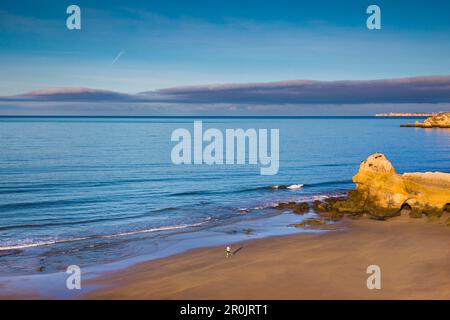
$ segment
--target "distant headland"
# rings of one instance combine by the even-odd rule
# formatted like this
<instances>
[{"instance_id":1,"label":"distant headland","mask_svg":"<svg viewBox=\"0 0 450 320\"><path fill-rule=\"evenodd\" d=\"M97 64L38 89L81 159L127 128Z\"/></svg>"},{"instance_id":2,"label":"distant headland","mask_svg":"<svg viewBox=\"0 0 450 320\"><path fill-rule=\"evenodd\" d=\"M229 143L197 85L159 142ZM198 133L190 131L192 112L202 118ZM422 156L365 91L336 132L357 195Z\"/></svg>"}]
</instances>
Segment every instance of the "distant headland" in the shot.
<instances>
[{"instance_id":1,"label":"distant headland","mask_svg":"<svg viewBox=\"0 0 450 320\"><path fill-rule=\"evenodd\" d=\"M390 112L392 113L381 113L374 115L377 117L429 117L434 116L442 112L416 112L400 113L396 113Z\"/></svg>"}]
</instances>

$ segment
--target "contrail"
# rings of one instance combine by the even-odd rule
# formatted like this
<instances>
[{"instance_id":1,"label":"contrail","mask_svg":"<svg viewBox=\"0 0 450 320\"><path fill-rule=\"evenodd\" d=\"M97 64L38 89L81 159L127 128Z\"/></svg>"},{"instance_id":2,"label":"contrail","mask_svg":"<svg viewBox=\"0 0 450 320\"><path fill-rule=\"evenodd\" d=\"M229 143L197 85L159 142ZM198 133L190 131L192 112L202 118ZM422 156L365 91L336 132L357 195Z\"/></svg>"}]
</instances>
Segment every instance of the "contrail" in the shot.
<instances>
[{"instance_id":1,"label":"contrail","mask_svg":"<svg viewBox=\"0 0 450 320\"><path fill-rule=\"evenodd\" d=\"M123 50L121 50L114 59L111 64L112 65L114 65L117 60L123 55L125 51Z\"/></svg>"}]
</instances>

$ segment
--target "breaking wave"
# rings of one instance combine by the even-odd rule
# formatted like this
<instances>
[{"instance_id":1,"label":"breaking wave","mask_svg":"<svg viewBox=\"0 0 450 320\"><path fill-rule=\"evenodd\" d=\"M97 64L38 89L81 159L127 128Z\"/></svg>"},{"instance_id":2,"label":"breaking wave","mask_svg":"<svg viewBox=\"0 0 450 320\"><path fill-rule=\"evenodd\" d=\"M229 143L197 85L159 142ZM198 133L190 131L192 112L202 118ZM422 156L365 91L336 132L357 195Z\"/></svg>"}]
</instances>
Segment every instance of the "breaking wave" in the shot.
<instances>
[{"instance_id":1,"label":"breaking wave","mask_svg":"<svg viewBox=\"0 0 450 320\"><path fill-rule=\"evenodd\" d=\"M107 235L97 235L82 237L78 237L63 239L56 239L39 241L21 244L17 244L8 246L0 246L0 251L13 250L24 249L36 247L46 246L56 244L66 243L97 239L103 239L120 237L147 233L176 230L179 229L184 229L194 227L198 227L206 223L210 220L209 218L202 222L191 224L184 224L172 226L168 226L153 228L144 229L118 233Z\"/></svg>"}]
</instances>

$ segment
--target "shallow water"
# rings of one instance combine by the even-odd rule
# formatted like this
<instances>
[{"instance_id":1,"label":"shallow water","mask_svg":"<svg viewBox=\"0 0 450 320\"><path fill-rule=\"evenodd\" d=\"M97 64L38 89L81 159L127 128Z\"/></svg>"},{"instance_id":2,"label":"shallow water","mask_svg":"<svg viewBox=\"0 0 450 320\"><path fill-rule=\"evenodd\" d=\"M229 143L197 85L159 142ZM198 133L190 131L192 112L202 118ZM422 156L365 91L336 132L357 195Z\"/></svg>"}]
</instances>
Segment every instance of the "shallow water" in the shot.
<instances>
[{"instance_id":1,"label":"shallow water","mask_svg":"<svg viewBox=\"0 0 450 320\"><path fill-rule=\"evenodd\" d=\"M194 118L90 118L0 117L0 275L34 274L38 270L45 273L65 270L71 264L89 267L149 254L161 256L173 239L184 239L180 235L189 234L189 245L177 243L177 247L185 249L221 242L199 235L218 235L223 242L283 233L281 229L268 232L271 228L268 218L283 213L269 208L278 201L314 199L354 188L350 178L357 170L360 162L373 152L382 152L391 160L398 172L415 171L439 171L450 172L450 129L432 129L400 128L399 124L414 121L406 118L374 118L370 117L326 118L202 118L204 128L278 128L280 132L280 170L276 176L261 176L258 165L209 166L205 165L178 166L171 164L170 153L175 143L170 141L171 132L178 127L192 129ZM278 189L270 187L278 185L290 186L303 183L301 189ZM301 219L295 215L290 215L286 221Z\"/></svg>"}]
</instances>

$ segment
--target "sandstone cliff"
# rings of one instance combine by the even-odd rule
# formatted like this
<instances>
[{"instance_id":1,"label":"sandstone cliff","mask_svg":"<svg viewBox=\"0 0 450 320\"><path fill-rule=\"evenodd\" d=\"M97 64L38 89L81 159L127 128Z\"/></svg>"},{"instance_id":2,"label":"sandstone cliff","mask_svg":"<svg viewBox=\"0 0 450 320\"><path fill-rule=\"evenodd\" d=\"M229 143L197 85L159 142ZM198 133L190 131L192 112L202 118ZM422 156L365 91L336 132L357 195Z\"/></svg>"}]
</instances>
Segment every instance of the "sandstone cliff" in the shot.
<instances>
[{"instance_id":1,"label":"sandstone cliff","mask_svg":"<svg viewBox=\"0 0 450 320\"><path fill-rule=\"evenodd\" d=\"M445 211L450 211L450 174L437 172L415 173L398 174L388 159L382 154L373 154L361 163L358 173L352 178L356 186L356 190L350 192L345 199L332 199L325 203L315 203L316 211L346 213L353 215L361 215L366 214L372 218L383 219L399 215L402 209L409 210L412 217L419 217L423 215L439 217Z\"/></svg>"}]
</instances>

